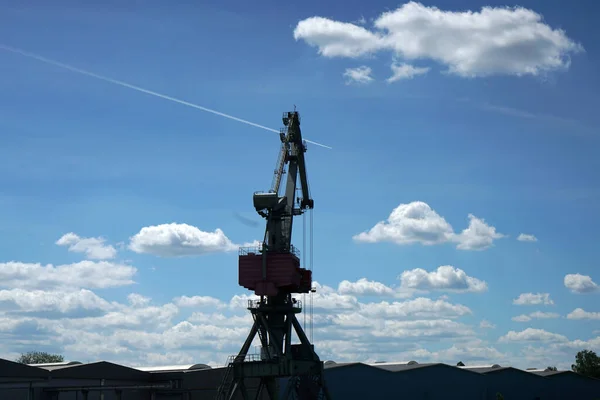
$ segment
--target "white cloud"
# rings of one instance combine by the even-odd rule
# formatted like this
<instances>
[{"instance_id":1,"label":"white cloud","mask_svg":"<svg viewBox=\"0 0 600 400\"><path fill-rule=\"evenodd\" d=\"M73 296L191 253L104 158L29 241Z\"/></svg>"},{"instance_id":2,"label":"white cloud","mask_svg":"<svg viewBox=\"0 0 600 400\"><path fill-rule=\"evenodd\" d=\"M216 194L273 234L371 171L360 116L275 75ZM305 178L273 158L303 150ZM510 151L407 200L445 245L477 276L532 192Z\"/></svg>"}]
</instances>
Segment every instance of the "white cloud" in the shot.
<instances>
[{"instance_id":1,"label":"white cloud","mask_svg":"<svg viewBox=\"0 0 600 400\"><path fill-rule=\"evenodd\" d=\"M399 302L394 302L390 303L385 301L377 303L368 303L360 305L360 313L367 316L376 317L386 319L394 319L417 318L421 319L430 318L457 318L463 316L472 314L472 312L468 307L458 304L453 304L443 300L433 300L428 298L420 297L415 299Z\"/></svg>"},{"instance_id":2,"label":"white cloud","mask_svg":"<svg viewBox=\"0 0 600 400\"><path fill-rule=\"evenodd\" d=\"M362 278L355 282L351 282L347 280L341 281L338 287L338 292L343 295L366 296L393 296L397 293L393 289L380 282L370 281L365 278Z\"/></svg>"},{"instance_id":3,"label":"white cloud","mask_svg":"<svg viewBox=\"0 0 600 400\"><path fill-rule=\"evenodd\" d=\"M149 298L136 293L132 293L127 296L128 301L131 305L135 307L144 306L148 305L150 303L151 299Z\"/></svg>"},{"instance_id":4,"label":"white cloud","mask_svg":"<svg viewBox=\"0 0 600 400\"><path fill-rule=\"evenodd\" d=\"M582 275L578 273L576 274L567 274L564 278L564 284L571 292L581 294L585 293L589 293L598 291L598 285L594 282L590 276Z\"/></svg>"},{"instance_id":5,"label":"white cloud","mask_svg":"<svg viewBox=\"0 0 600 400\"><path fill-rule=\"evenodd\" d=\"M428 272L421 268L405 271L400 275L401 287L407 289L423 290L427 291L432 290L443 290L459 292L485 292L487 289L487 283L476 278L470 277L461 269L446 265L438 267L436 271Z\"/></svg>"},{"instance_id":6,"label":"white cloud","mask_svg":"<svg viewBox=\"0 0 600 400\"><path fill-rule=\"evenodd\" d=\"M518 305L538 305L542 304L547 305L553 305L554 301L550 297L550 293L521 293L519 297L513 300L513 304Z\"/></svg>"},{"instance_id":7,"label":"white cloud","mask_svg":"<svg viewBox=\"0 0 600 400\"><path fill-rule=\"evenodd\" d=\"M535 236L531 234L527 234L521 233L517 238L518 241L529 242L537 242L538 240Z\"/></svg>"},{"instance_id":8,"label":"white cloud","mask_svg":"<svg viewBox=\"0 0 600 400\"><path fill-rule=\"evenodd\" d=\"M549 312L536 311L529 314L532 318L539 319L551 319L558 318L561 316L557 313Z\"/></svg>"},{"instance_id":9,"label":"white cloud","mask_svg":"<svg viewBox=\"0 0 600 400\"><path fill-rule=\"evenodd\" d=\"M130 238L129 249L137 253L146 253L164 257L193 256L217 252L226 252L237 251L240 246L257 246L258 242L241 245L234 244L219 228L212 232L206 232L187 224L170 223L153 226L144 227L136 234Z\"/></svg>"},{"instance_id":10,"label":"white cloud","mask_svg":"<svg viewBox=\"0 0 600 400\"><path fill-rule=\"evenodd\" d=\"M454 240L458 243L457 248L463 250L484 250L492 246L494 239L504 238L504 235L496 232L495 227L487 225L483 219L478 218L471 214L469 214L469 224L468 228L464 229L460 234L456 235Z\"/></svg>"},{"instance_id":11,"label":"white cloud","mask_svg":"<svg viewBox=\"0 0 600 400\"><path fill-rule=\"evenodd\" d=\"M496 327L496 325L486 320L482 320L480 323L479 327L482 329L495 329Z\"/></svg>"},{"instance_id":12,"label":"white cloud","mask_svg":"<svg viewBox=\"0 0 600 400\"><path fill-rule=\"evenodd\" d=\"M299 22L294 31L294 36L295 40L302 39L306 41L311 45L318 47L320 54L327 57L334 57L338 56L347 57L355 57L376 52L382 47L381 38L377 35L362 27L349 23L340 22L320 17L312 17Z\"/></svg>"},{"instance_id":13,"label":"white cloud","mask_svg":"<svg viewBox=\"0 0 600 400\"><path fill-rule=\"evenodd\" d=\"M207 307L222 308L226 307L226 304L220 300L216 298L208 296L181 296L174 299L173 300L175 304L180 307L191 307L202 308Z\"/></svg>"},{"instance_id":14,"label":"white cloud","mask_svg":"<svg viewBox=\"0 0 600 400\"><path fill-rule=\"evenodd\" d=\"M536 311L529 314L528 315L524 314L517 316L512 318L513 321L520 322L527 322L532 320L533 319L551 319L558 318L561 316L557 313L547 312Z\"/></svg>"},{"instance_id":15,"label":"white cloud","mask_svg":"<svg viewBox=\"0 0 600 400\"><path fill-rule=\"evenodd\" d=\"M0 264L0 330L3 339L0 345L0 355L17 355L32 348L64 354L65 358L79 360L100 359L127 365L162 365L170 363L206 363L212 365L223 365L228 356L237 352L250 331L252 318L246 308L248 299L257 298L242 289L238 295L223 299L206 296L177 296L163 304L156 304L156 300L143 295L145 288L138 288L139 292L130 292L122 303L107 297L112 291L92 291L85 287L98 289L129 284L136 268L107 262L84 261L76 264L56 267L14 262ZM489 363L507 359L509 355L500 352L476 336L492 325L478 317L475 323L470 307L449 301L446 295L436 300L424 297L401 301L396 299L402 287L395 288L364 278L355 282L345 281L334 287L313 282L318 291L314 295L314 341L322 358L340 361L362 361L415 359L420 362L437 361L454 363L458 360ZM476 286L456 269L447 277L438 270L426 275L424 282L432 287L456 287L455 278L465 287ZM600 339L549 342L558 347L565 358L571 359L575 348L584 345L597 346ZM394 301L373 300L361 297L371 295L392 296ZM510 340L522 339L523 331L510 334ZM310 315L299 314L301 325L305 316L310 320Z\"/></svg>"},{"instance_id":16,"label":"white cloud","mask_svg":"<svg viewBox=\"0 0 600 400\"><path fill-rule=\"evenodd\" d=\"M423 358L426 361L447 363L451 365L455 363L459 360L463 361L467 365L477 365L498 363L504 365L509 356L488 345L483 340L475 339L467 342L454 344L449 348L437 351L430 351L423 349L416 352L420 362Z\"/></svg>"},{"instance_id":17,"label":"white cloud","mask_svg":"<svg viewBox=\"0 0 600 400\"><path fill-rule=\"evenodd\" d=\"M463 250L483 250L490 247L495 239L504 237L504 235L497 233L495 228L486 224L484 220L469 214L469 226L457 235L450 224L427 204L420 201L415 201L407 204L401 204L393 210L386 221L380 221L369 230L353 236L354 240L361 242L371 243L387 241L402 245L417 243L424 245L433 245L450 242L457 243L457 248Z\"/></svg>"},{"instance_id":18,"label":"white cloud","mask_svg":"<svg viewBox=\"0 0 600 400\"><path fill-rule=\"evenodd\" d=\"M12 291L0 291L0 304L6 306L10 301L12 314L7 314L0 307L0 321L5 353L24 351L21 343L26 338L28 346L42 343L70 359L102 359L129 365L155 365L165 360L192 362L203 362L213 365L222 365L228 355L237 352L251 327L252 318L245 308L245 299L253 297L246 294L234 296L230 303L240 307L222 307L220 312L195 312L187 318L179 314L177 304L150 305L150 298L133 293L128 296L128 304L110 302L87 290L68 292L35 292L17 289ZM351 357L394 356L401 348L413 346L414 338L439 343L474 339L473 327L454 320L472 313L467 307L445 301L420 298L403 302L362 303L355 296L343 295L331 287L317 284L319 292L315 295L314 334L321 348L325 344L342 340L358 349L366 349L360 353L336 353L336 359L343 360ZM180 306L200 306L213 307L216 303L224 306L227 302L205 296L181 297L173 299ZM25 317L25 312L38 312L35 317ZM324 355L336 347L319 350ZM35 335L28 335L24 330L35 331Z\"/></svg>"},{"instance_id":19,"label":"white cloud","mask_svg":"<svg viewBox=\"0 0 600 400\"><path fill-rule=\"evenodd\" d=\"M372 72L371 68L366 66L361 66L356 68L347 68L343 74L346 79L346 84L358 83L359 84L365 84L369 83L373 81L373 77L371 76Z\"/></svg>"},{"instance_id":20,"label":"white cloud","mask_svg":"<svg viewBox=\"0 0 600 400\"><path fill-rule=\"evenodd\" d=\"M405 244L420 243L426 245L431 245L443 243L449 241L454 234L452 227L426 203L417 201L406 204L401 204L392 211L387 220L379 222L367 232L363 232L353 237L358 241L371 243L383 241L390 241L399 244Z\"/></svg>"},{"instance_id":21,"label":"white cloud","mask_svg":"<svg viewBox=\"0 0 600 400\"><path fill-rule=\"evenodd\" d=\"M101 260L114 258L117 253L116 249L111 245L105 245L105 238L82 238L72 232L64 235L56 242L57 245L62 246L69 246L69 252L85 253L86 257L90 259L97 259Z\"/></svg>"},{"instance_id":22,"label":"white cloud","mask_svg":"<svg viewBox=\"0 0 600 400\"><path fill-rule=\"evenodd\" d=\"M373 30L352 24L319 17L310 17L299 22L294 31L294 38L317 48L319 53L326 57L347 57L354 58L373 54L379 51L391 51L398 57L406 60L429 59L446 66L449 73L465 77L477 77L493 75L539 75L547 71L566 69L570 64L570 54L583 51L583 47L568 37L562 29L554 29L544 22L540 14L522 7L484 7L479 11L449 11L427 6L411 1L392 11L382 13L374 22Z\"/></svg>"},{"instance_id":23,"label":"white cloud","mask_svg":"<svg viewBox=\"0 0 600 400\"><path fill-rule=\"evenodd\" d=\"M429 67L416 67L412 65L404 63L396 63L396 62L391 65L392 72L392 76L386 80L390 83L405 79L411 79L419 75L423 75L427 73L430 69Z\"/></svg>"},{"instance_id":24,"label":"white cloud","mask_svg":"<svg viewBox=\"0 0 600 400\"><path fill-rule=\"evenodd\" d=\"M404 338L409 337L428 337L437 336L449 337L470 336L474 335L473 330L468 326L462 323L447 319L438 319L436 320L425 320L403 321L384 320L383 326L373 332L375 337L380 337L393 338L400 337Z\"/></svg>"},{"instance_id":25,"label":"white cloud","mask_svg":"<svg viewBox=\"0 0 600 400\"><path fill-rule=\"evenodd\" d=\"M50 264L44 266L38 263L28 263L14 262L0 263L0 287L32 289L45 288L63 288L67 287L104 288L123 286L133 284L133 277L137 271L135 267L124 264L120 264L104 261L97 262L85 260L77 263L54 266Z\"/></svg>"},{"instance_id":26,"label":"white cloud","mask_svg":"<svg viewBox=\"0 0 600 400\"><path fill-rule=\"evenodd\" d=\"M366 24L367 21L364 16L362 16L357 20L352 22L359 25L363 25Z\"/></svg>"},{"instance_id":27,"label":"white cloud","mask_svg":"<svg viewBox=\"0 0 600 400\"><path fill-rule=\"evenodd\" d=\"M570 319L580 320L581 319L600 320L600 312L590 312L586 311L581 308L577 308L567 315L567 318Z\"/></svg>"},{"instance_id":28,"label":"white cloud","mask_svg":"<svg viewBox=\"0 0 600 400\"><path fill-rule=\"evenodd\" d=\"M33 290L12 289L8 290L0 290L0 309L17 309L23 312L42 312L55 311L61 313L67 313L82 310L109 310L111 307L110 303L101 298L91 291L86 289L82 289L74 291L53 291Z\"/></svg>"},{"instance_id":29,"label":"white cloud","mask_svg":"<svg viewBox=\"0 0 600 400\"><path fill-rule=\"evenodd\" d=\"M549 332L541 329L528 328L520 332L510 331L499 339L500 342L527 342L532 341L555 342L565 342L569 340L563 335L558 334Z\"/></svg>"}]
</instances>

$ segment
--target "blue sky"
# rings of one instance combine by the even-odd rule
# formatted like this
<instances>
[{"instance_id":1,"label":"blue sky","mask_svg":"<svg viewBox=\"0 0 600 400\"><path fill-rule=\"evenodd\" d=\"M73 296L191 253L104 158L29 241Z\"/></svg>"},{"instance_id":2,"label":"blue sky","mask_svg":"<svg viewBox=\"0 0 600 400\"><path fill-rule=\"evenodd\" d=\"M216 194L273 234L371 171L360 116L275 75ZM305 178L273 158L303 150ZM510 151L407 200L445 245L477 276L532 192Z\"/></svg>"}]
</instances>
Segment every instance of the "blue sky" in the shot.
<instances>
[{"instance_id":1,"label":"blue sky","mask_svg":"<svg viewBox=\"0 0 600 400\"><path fill-rule=\"evenodd\" d=\"M314 201L314 274L319 287L315 300L315 344L324 359L360 361L379 359L510 364L521 367L570 366L578 349L600 350L599 277L595 247L599 217L598 152L599 47L592 0L573 5L544 1L521 2L522 9L501 9L504 3L464 1L403 3L349 1L343 6L318 3L238 2L175 6L165 1L107 1L0 2L0 254L1 356L9 358L35 347L79 360L104 359L133 365L190 362L222 363L239 349L251 325L242 302L251 293L237 286L237 246L263 237L263 224L252 208L252 192L269 189L279 146L277 134L61 68L8 50L18 49L276 129L281 126L281 113L299 107L304 137L333 147L332 151L310 144L306 157ZM302 224L297 222L294 243L302 249ZM533 235L537 241L517 241L519 234ZM380 221L388 221L385 229L370 231ZM243 224L239 215L261 224ZM223 240L210 248L207 238ZM362 242L354 236L371 231ZM398 206L397 219L387 219Z\"/></svg>"}]
</instances>

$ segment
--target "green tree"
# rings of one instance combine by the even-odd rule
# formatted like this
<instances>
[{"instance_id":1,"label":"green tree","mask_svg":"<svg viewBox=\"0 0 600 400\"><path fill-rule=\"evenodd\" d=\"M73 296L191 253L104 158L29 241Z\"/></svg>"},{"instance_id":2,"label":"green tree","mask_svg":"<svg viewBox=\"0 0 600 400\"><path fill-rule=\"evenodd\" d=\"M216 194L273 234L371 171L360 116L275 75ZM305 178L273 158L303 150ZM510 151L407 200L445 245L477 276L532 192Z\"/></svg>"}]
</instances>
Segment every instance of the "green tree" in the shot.
<instances>
[{"instance_id":1,"label":"green tree","mask_svg":"<svg viewBox=\"0 0 600 400\"><path fill-rule=\"evenodd\" d=\"M504 400L504 399L503 395L499 392L497 392L496 395L496 400Z\"/></svg>"},{"instance_id":2,"label":"green tree","mask_svg":"<svg viewBox=\"0 0 600 400\"><path fill-rule=\"evenodd\" d=\"M34 351L30 351L32 352L23 353L14 361L24 364L31 364L52 363L63 362L65 358L61 355L55 354L51 354L46 352Z\"/></svg>"},{"instance_id":3,"label":"green tree","mask_svg":"<svg viewBox=\"0 0 600 400\"><path fill-rule=\"evenodd\" d=\"M553 366L548 366L546 369L546 371L557 371L557 367Z\"/></svg>"},{"instance_id":4,"label":"green tree","mask_svg":"<svg viewBox=\"0 0 600 400\"><path fill-rule=\"evenodd\" d=\"M595 378L600 378L600 359L594 351L588 350L583 350L577 353L576 358L575 364L572 365L572 370L577 373L590 377Z\"/></svg>"}]
</instances>

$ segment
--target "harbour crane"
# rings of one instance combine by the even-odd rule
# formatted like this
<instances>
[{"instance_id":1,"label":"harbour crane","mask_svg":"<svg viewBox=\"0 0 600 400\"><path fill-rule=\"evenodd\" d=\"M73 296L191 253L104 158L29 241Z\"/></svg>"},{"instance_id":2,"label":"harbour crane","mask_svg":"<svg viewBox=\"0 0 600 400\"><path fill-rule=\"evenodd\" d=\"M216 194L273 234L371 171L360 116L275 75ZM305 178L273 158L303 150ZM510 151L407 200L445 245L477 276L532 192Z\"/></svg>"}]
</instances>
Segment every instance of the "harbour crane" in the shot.
<instances>
[{"instance_id":1,"label":"harbour crane","mask_svg":"<svg viewBox=\"0 0 600 400\"><path fill-rule=\"evenodd\" d=\"M266 220L266 228L262 244L255 248L239 248L239 285L253 291L260 298L248 301L248 309L252 314L254 323L239 353L229 358L217 396L217 400L230 400L238 398L249 399L248 380L258 382L254 399L262 398L265 389L270 399L331 399L323 377L323 364L295 315L302 313L302 302L291 296L297 293L311 293L312 289L312 270L300 267L300 253L291 243L294 217L301 215L307 210L313 209L314 203L309 190L304 153L308 150L301 134L299 113L295 110L284 113L282 119L285 127L280 132L281 148L274 175L271 190L264 192L254 192L253 203L257 213ZM261 350L259 355L248 355L251 345L257 334L260 340ZM288 378L283 393L279 391L278 382L280 378ZM300 179L301 197L296 197L298 175ZM287 177L285 187L280 189L287 164ZM292 332L295 332L300 343L292 344Z\"/></svg>"}]
</instances>

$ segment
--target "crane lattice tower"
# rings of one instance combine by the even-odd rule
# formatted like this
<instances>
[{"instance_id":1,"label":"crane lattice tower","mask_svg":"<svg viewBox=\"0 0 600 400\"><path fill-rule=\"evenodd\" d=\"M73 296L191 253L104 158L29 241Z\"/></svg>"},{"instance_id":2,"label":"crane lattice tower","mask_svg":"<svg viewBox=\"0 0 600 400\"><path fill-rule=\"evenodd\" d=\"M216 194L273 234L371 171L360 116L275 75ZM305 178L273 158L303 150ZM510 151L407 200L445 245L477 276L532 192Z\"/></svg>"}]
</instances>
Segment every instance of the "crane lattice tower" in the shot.
<instances>
[{"instance_id":1,"label":"crane lattice tower","mask_svg":"<svg viewBox=\"0 0 600 400\"><path fill-rule=\"evenodd\" d=\"M299 113L295 111L283 113L284 128L280 131L281 146L271 190L267 192L256 192L253 196L253 203L256 210L266 221L265 235L261 246L254 248L241 248L239 255L239 285L255 292L259 299L248 301L248 309L252 314L254 323L238 355L231 356L216 400L232 400L241 394L243 399L250 399L246 383L248 379L258 380L259 384L254 397L260 399L265 389L270 399L279 399L278 378L289 377L282 398L309 399L330 398L323 376L323 363L319 358L297 318L302 311L302 303L291 296L297 293L309 293L312 289L312 270L301 267L299 253L291 243L293 219L314 207L314 202L310 195L304 154L307 148L302 139ZM248 351L257 334L260 340L261 350L259 355L249 355ZM287 164L287 179L281 196L280 188ZM301 197L296 197L296 183L300 176ZM296 333L299 343L292 344L292 331Z\"/></svg>"}]
</instances>

